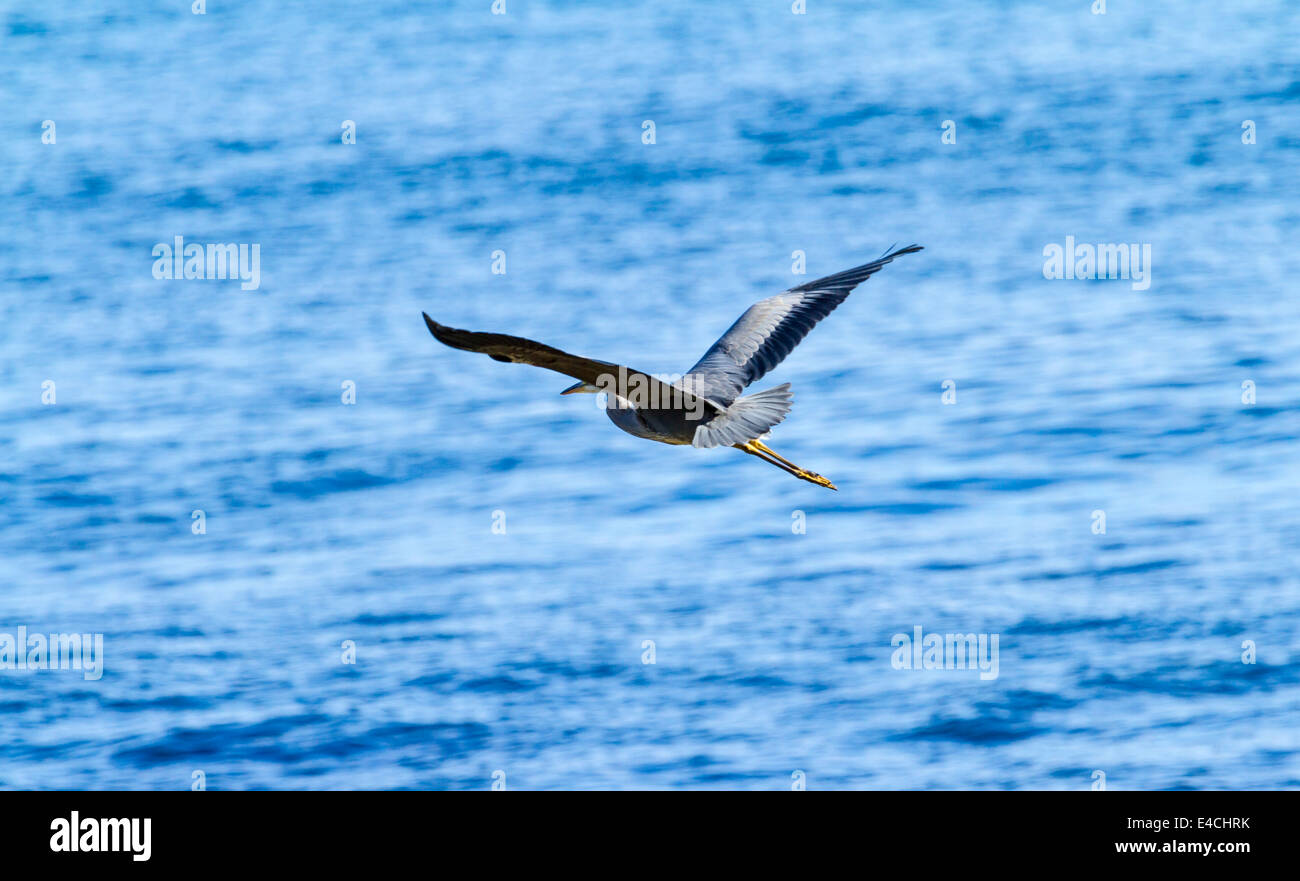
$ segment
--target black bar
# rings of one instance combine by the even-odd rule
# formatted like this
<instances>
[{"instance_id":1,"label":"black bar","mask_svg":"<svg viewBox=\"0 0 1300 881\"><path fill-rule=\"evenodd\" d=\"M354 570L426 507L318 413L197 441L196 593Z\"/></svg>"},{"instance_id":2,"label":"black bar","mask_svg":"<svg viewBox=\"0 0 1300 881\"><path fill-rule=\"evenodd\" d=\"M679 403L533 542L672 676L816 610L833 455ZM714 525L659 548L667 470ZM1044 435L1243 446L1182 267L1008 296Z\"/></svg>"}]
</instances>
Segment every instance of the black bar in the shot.
<instances>
[{"instance_id":1,"label":"black bar","mask_svg":"<svg viewBox=\"0 0 1300 881\"><path fill-rule=\"evenodd\" d=\"M1161 859L1212 858L1217 867L1262 854L1275 860L1288 858L1295 797L1279 792L1104 792L944 793L878 792L774 796L719 794L619 793L576 798L567 794L335 793L41 793L10 793L0 799L0 849L9 865L33 861L49 867L100 864L224 868L269 864L328 870L344 865L476 852L485 860L526 853L563 859L563 848L624 848L628 859L652 846L658 860L688 846L728 852L741 862L764 858L770 850L803 850L811 860L837 853L872 865L885 853L939 863L975 859L1028 867L1098 861L1159 863ZM118 852L53 851L62 824L71 824L74 811L85 836L88 820L149 818L149 860L135 860L131 845L142 842L144 825Z\"/></svg>"}]
</instances>

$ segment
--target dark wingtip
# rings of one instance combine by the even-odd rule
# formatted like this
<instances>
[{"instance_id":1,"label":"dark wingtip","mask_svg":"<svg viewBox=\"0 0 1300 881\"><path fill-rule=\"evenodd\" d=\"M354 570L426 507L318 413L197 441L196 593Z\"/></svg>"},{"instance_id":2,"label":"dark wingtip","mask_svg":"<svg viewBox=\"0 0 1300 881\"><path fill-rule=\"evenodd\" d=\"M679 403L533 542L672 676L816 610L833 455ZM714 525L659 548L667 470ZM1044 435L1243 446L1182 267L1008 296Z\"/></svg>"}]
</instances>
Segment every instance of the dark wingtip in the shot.
<instances>
[{"instance_id":1,"label":"dark wingtip","mask_svg":"<svg viewBox=\"0 0 1300 881\"><path fill-rule=\"evenodd\" d=\"M913 244L906 247L888 252L883 259L892 259L892 258L900 255L918 252L924 250L924 246L917 244Z\"/></svg>"},{"instance_id":2,"label":"dark wingtip","mask_svg":"<svg viewBox=\"0 0 1300 881\"><path fill-rule=\"evenodd\" d=\"M439 324L426 313L421 312L426 324L435 339L447 346L464 350L478 351L467 341L476 335L466 331Z\"/></svg>"}]
</instances>

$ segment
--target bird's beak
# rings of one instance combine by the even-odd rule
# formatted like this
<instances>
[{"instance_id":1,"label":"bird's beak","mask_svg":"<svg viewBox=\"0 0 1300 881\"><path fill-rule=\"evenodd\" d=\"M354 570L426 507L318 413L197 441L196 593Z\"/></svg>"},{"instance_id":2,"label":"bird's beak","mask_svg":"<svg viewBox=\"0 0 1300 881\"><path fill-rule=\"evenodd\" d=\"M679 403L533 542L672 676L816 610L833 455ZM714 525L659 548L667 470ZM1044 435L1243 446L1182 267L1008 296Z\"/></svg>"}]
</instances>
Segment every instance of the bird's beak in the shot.
<instances>
[{"instance_id":1,"label":"bird's beak","mask_svg":"<svg viewBox=\"0 0 1300 881\"><path fill-rule=\"evenodd\" d=\"M588 384L584 382L579 382L569 387L560 393L562 395L566 395L583 392L587 390Z\"/></svg>"}]
</instances>

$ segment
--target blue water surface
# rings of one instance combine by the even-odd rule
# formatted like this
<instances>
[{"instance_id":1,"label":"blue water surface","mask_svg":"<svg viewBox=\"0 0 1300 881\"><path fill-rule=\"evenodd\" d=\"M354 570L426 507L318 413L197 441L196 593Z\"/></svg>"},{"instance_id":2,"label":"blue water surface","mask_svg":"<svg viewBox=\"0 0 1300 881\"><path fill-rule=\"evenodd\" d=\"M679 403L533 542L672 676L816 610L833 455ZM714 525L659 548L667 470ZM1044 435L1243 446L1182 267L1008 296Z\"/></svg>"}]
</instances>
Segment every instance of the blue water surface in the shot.
<instances>
[{"instance_id":1,"label":"blue water surface","mask_svg":"<svg viewBox=\"0 0 1300 881\"><path fill-rule=\"evenodd\" d=\"M103 679L68 671L0 670L0 786L11 788L190 788L326 788L747 788L1052 788L1168 789L1300 787L1300 297L1300 8L1287 0L1118 3L952 2L749 4L540 2L468 3L212 2L197 16L185 2L17 3L0 17L0 630L103 633ZM914 241L926 246L873 276L759 387L791 381L797 405L768 443L840 486L833 494L729 449L704 451L648 443L617 431L587 396L559 397L568 378L442 347L428 335L420 311L453 326L513 333L651 372L682 372L752 301ZM261 283L154 279L152 248L174 241L259 244ZM914 629L999 636L999 672L894 669L892 638ZM1151 245L1151 282L1045 279L1044 247L1075 241Z\"/></svg>"}]
</instances>

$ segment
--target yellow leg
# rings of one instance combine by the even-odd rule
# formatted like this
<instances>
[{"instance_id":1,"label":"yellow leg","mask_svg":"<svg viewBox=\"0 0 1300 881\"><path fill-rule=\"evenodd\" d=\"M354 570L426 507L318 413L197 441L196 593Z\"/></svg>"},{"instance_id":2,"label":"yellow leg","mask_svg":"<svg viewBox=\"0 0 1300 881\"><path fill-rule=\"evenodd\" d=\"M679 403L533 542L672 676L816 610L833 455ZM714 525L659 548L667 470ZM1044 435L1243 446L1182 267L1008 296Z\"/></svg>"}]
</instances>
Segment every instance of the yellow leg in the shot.
<instances>
[{"instance_id":1,"label":"yellow leg","mask_svg":"<svg viewBox=\"0 0 1300 881\"><path fill-rule=\"evenodd\" d=\"M785 459L756 439L743 444L735 444L736 448L755 456L799 478L833 490L837 489L832 482L820 475L802 468Z\"/></svg>"}]
</instances>

